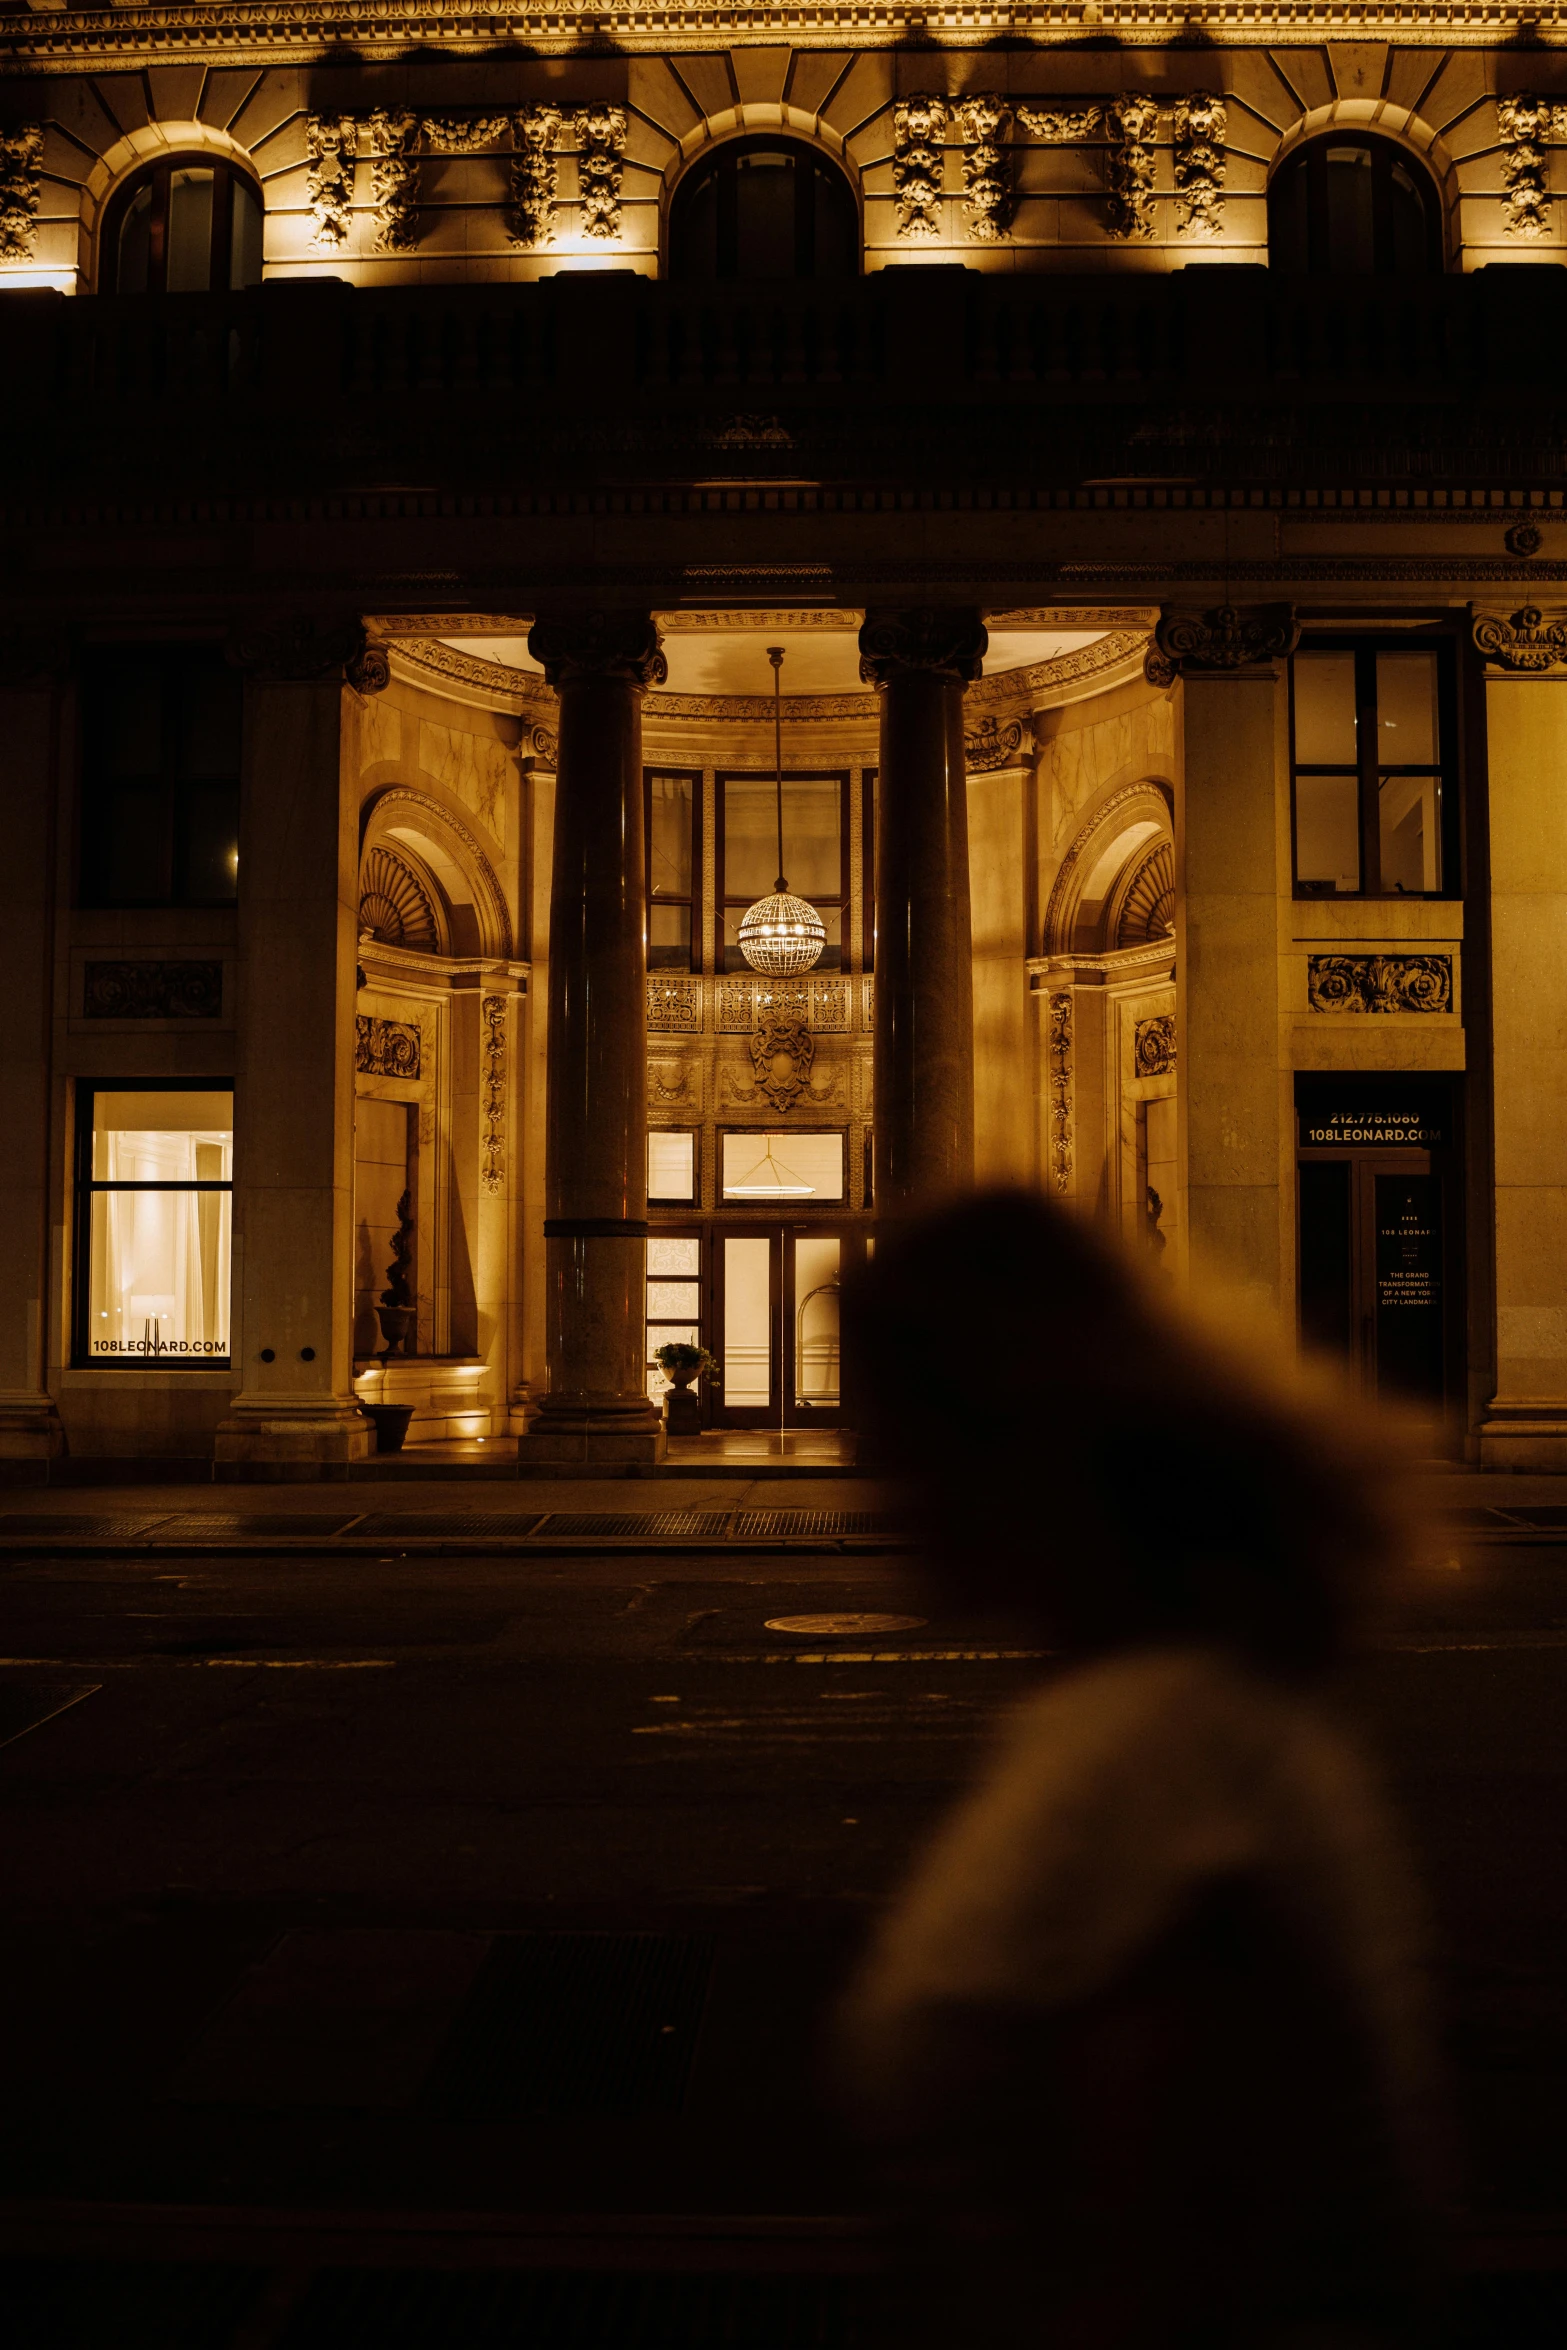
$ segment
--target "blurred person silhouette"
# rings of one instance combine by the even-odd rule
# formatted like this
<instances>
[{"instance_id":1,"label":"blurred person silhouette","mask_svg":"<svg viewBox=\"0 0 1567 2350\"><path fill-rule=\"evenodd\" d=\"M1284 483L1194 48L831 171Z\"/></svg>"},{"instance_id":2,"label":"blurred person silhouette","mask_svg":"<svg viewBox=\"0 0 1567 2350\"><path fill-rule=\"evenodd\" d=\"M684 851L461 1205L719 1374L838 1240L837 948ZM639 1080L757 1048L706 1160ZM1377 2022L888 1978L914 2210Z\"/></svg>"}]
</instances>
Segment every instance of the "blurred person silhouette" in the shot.
<instances>
[{"instance_id":1,"label":"blurred person silhouette","mask_svg":"<svg viewBox=\"0 0 1567 2350\"><path fill-rule=\"evenodd\" d=\"M1179 1321L1077 1220L1027 1195L980 1196L881 1237L848 1307L859 1424L915 1515L935 1604L1001 1613L1060 1667L1017 1712L977 1785L940 1828L883 1925L841 2014L836 2059L854 2122L874 2144L903 2251L895 2340L984 2350L1380 2350L1429 2341L1445 2128L1427 2049L1418 1911L1404 1850L1328 1689L1356 1595L1381 1580L1404 1546L1382 1463L1358 1434Z\"/></svg>"}]
</instances>

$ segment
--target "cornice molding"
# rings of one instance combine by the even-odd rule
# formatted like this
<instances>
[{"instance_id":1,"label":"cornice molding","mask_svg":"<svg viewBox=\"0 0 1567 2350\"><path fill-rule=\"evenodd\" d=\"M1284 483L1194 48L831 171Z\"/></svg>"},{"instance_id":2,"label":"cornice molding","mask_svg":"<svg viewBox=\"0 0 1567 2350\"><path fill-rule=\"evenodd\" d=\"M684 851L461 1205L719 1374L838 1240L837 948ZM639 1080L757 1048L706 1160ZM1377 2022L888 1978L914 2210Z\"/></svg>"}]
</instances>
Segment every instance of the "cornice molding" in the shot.
<instances>
[{"instance_id":1,"label":"cornice molding","mask_svg":"<svg viewBox=\"0 0 1567 2350\"><path fill-rule=\"evenodd\" d=\"M1408 45L1466 48L1516 45L1521 16L1518 0L1366 0L1230 0L1211 8L1185 0L991 0L978 6L862 5L856 0L801 0L781 12L767 0L737 0L725 13L717 42L711 0L682 0L656 7L488 7L480 0L218 0L215 5L39 10L5 21L0 57L8 65L57 74L175 59L251 58L272 63L309 63L351 52L362 62L405 60L410 52L582 57L761 44L867 50L905 44L914 33L927 51L972 50L1021 35L1055 47L1074 39L1142 49L1190 43L1196 29L1209 50L1380 38ZM1532 0L1525 17L1534 50L1567 44L1567 0Z\"/></svg>"},{"instance_id":2,"label":"cornice molding","mask_svg":"<svg viewBox=\"0 0 1567 2350\"><path fill-rule=\"evenodd\" d=\"M966 693L969 711L994 716L1033 709L1068 687L1076 695L1123 669L1130 675L1140 660L1154 613L1139 608L1035 607L1001 616L1008 628L1028 623L1061 628L1121 622L1096 642L1048 660L981 677ZM394 674L427 687L439 680L494 699L494 707L520 715L536 711L552 719L557 698L541 677L469 654L435 636L394 635L385 620L377 620L377 632L388 638ZM657 690L647 695L643 721L694 720L771 724L774 704L768 696L703 696ZM877 721L878 696L870 692L783 696L784 722ZM438 625L444 634L468 633L471 621L426 615L424 625Z\"/></svg>"}]
</instances>

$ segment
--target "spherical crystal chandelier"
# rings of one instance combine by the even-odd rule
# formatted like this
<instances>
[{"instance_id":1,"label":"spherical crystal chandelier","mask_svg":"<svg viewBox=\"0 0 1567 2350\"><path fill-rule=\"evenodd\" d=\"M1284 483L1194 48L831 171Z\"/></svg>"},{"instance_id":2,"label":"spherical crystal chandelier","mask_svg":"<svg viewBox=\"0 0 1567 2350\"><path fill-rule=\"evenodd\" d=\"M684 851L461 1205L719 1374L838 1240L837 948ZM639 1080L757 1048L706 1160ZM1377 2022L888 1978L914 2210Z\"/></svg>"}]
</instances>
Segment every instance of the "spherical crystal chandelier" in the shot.
<instances>
[{"instance_id":1,"label":"spherical crystal chandelier","mask_svg":"<svg viewBox=\"0 0 1567 2350\"><path fill-rule=\"evenodd\" d=\"M781 669L783 648L767 648L774 675L775 741L775 784L777 819L778 873L774 892L753 903L742 916L737 939L744 958L752 968L769 977L799 977L813 968L823 952L826 936L824 921L814 905L789 892L783 869L783 809L781 767Z\"/></svg>"}]
</instances>

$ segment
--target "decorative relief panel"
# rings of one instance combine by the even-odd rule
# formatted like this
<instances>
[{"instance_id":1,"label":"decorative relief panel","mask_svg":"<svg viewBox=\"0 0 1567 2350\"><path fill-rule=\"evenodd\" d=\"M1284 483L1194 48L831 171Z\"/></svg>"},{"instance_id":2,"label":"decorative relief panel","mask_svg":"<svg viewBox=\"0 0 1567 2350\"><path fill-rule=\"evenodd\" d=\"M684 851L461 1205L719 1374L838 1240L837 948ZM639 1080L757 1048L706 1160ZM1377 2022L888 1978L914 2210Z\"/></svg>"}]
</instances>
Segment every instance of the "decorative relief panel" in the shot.
<instances>
[{"instance_id":1,"label":"decorative relief panel","mask_svg":"<svg viewBox=\"0 0 1567 2350\"><path fill-rule=\"evenodd\" d=\"M963 171L968 234L980 241L995 241L1004 235L1009 225L1013 206L1013 187L1009 161L1003 142L1012 119L1010 108L998 94L970 96L953 107L953 120L964 144Z\"/></svg>"},{"instance_id":2,"label":"decorative relief panel","mask_svg":"<svg viewBox=\"0 0 1567 2350\"><path fill-rule=\"evenodd\" d=\"M1498 99L1497 122L1502 142L1501 171L1504 184L1503 219L1505 234L1530 240L1545 236L1549 227L1550 203L1546 143L1567 133L1567 106L1524 93Z\"/></svg>"},{"instance_id":3,"label":"decorative relief panel","mask_svg":"<svg viewBox=\"0 0 1567 2350\"><path fill-rule=\"evenodd\" d=\"M664 1113L682 1111L694 1116L700 1114L702 1102L702 1072L699 1062L670 1059L649 1059L647 1066L647 1076L649 1108Z\"/></svg>"},{"instance_id":4,"label":"decorative relief panel","mask_svg":"<svg viewBox=\"0 0 1567 2350\"><path fill-rule=\"evenodd\" d=\"M810 983L810 1025L819 1033L847 1031L851 1027L850 984L847 980L823 980Z\"/></svg>"},{"instance_id":5,"label":"decorative relief panel","mask_svg":"<svg viewBox=\"0 0 1567 2350\"><path fill-rule=\"evenodd\" d=\"M1177 234L1215 236L1222 227L1226 162L1227 111L1223 99L1211 92L1194 92L1177 103L1173 110L1174 180L1176 192Z\"/></svg>"},{"instance_id":6,"label":"decorative relief panel","mask_svg":"<svg viewBox=\"0 0 1567 2350\"><path fill-rule=\"evenodd\" d=\"M1046 144L1078 143L1091 137L1100 129L1104 119L1104 108L1098 104L1090 104L1074 109L1043 109L1020 103L1017 109L1017 119L1032 138Z\"/></svg>"},{"instance_id":7,"label":"decorative relief panel","mask_svg":"<svg viewBox=\"0 0 1567 2350\"><path fill-rule=\"evenodd\" d=\"M647 1028L655 1032L697 1032L701 1025L701 981L696 978L666 978L660 975L647 980Z\"/></svg>"},{"instance_id":8,"label":"decorative relief panel","mask_svg":"<svg viewBox=\"0 0 1567 2350\"><path fill-rule=\"evenodd\" d=\"M1048 1011L1048 1073L1050 1108L1050 1168L1054 1190L1063 1193L1068 1190L1073 1170L1072 1079L1073 1039L1073 1007L1071 994L1064 991L1051 996Z\"/></svg>"},{"instance_id":9,"label":"decorative relief panel","mask_svg":"<svg viewBox=\"0 0 1567 2350\"><path fill-rule=\"evenodd\" d=\"M1156 1016L1136 1022L1134 1033L1134 1067L1138 1078L1153 1078L1171 1073L1176 1067L1176 1024L1174 1014Z\"/></svg>"},{"instance_id":10,"label":"decorative relief panel","mask_svg":"<svg viewBox=\"0 0 1567 2350\"><path fill-rule=\"evenodd\" d=\"M558 107L540 105L519 110L511 118L513 150L506 217L507 231L513 242L524 247L541 247L553 241L558 179L556 152L563 119Z\"/></svg>"},{"instance_id":11,"label":"decorative relief panel","mask_svg":"<svg viewBox=\"0 0 1567 2350\"><path fill-rule=\"evenodd\" d=\"M893 120L894 139L892 165L897 236L914 241L938 237L943 174L942 140L947 124L947 105L943 98L930 94L912 95L895 105Z\"/></svg>"},{"instance_id":12,"label":"decorative relief panel","mask_svg":"<svg viewBox=\"0 0 1567 2350\"><path fill-rule=\"evenodd\" d=\"M1312 1009L1319 1012L1440 1014L1452 1011L1452 956L1433 954L1308 955L1308 998Z\"/></svg>"},{"instance_id":13,"label":"decorative relief panel","mask_svg":"<svg viewBox=\"0 0 1567 2350\"><path fill-rule=\"evenodd\" d=\"M373 217L372 244L378 252L410 251L417 242L418 149L421 129L420 118L412 111L376 109L367 119L365 128L372 155L370 190Z\"/></svg>"},{"instance_id":14,"label":"decorative relief panel","mask_svg":"<svg viewBox=\"0 0 1567 2350\"><path fill-rule=\"evenodd\" d=\"M24 260L33 256L39 201L39 169L44 143L42 127L36 124L24 124L0 135L0 260Z\"/></svg>"},{"instance_id":15,"label":"decorative relief panel","mask_svg":"<svg viewBox=\"0 0 1567 2350\"><path fill-rule=\"evenodd\" d=\"M215 961L94 961L84 967L83 1016L101 1019L220 1019L222 1014L222 963Z\"/></svg>"},{"instance_id":16,"label":"decorative relief panel","mask_svg":"<svg viewBox=\"0 0 1567 2350\"><path fill-rule=\"evenodd\" d=\"M628 116L622 108L601 106L577 109L574 120L578 138L579 225L582 235L603 240L618 240L622 232L621 194Z\"/></svg>"},{"instance_id":17,"label":"decorative relief panel","mask_svg":"<svg viewBox=\"0 0 1567 2350\"><path fill-rule=\"evenodd\" d=\"M761 1014L748 1046L758 1091L780 1112L787 1112L802 1093L807 1091L815 1056L815 1042L805 1019L780 1013Z\"/></svg>"},{"instance_id":18,"label":"decorative relief panel","mask_svg":"<svg viewBox=\"0 0 1567 2350\"><path fill-rule=\"evenodd\" d=\"M485 1191L493 1195L500 1192L504 1178L505 1092L507 1026L505 997L490 994L482 999L482 1037L483 1067L481 1091L482 1133L481 1156L481 1179Z\"/></svg>"},{"instance_id":19,"label":"decorative relief panel","mask_svg":"<svg viewBox=\"0 0 1567 2350\"><path fill-rule=\"evenodd\" d=\"M334 116L311 115L306 122L306 144L309 167L306 188L306 201L312 217L314 241L319 245L341 247L348 238L354 183L354 158L357 150L358 126L352 114Z\"/></svg>"},{"instance_id":20,"label":"decorative relief panel","mask_svg":"<svg viewBox=\"0 0 1567 2350\"><path fill-rule=\"evenodd\" d=\"M1105 122L1110 138L1107 167L1109 186L1109 211L1112 233L1124 239L1151 239L1154 229L1155 138L1160 110L1150 98L1130 94L1114 101L1105 110Z\"/></svg>"},{"instance_id":21,"label":"decorative relief panel","mask_svg":"<svg viewBox=\"0 0 1567 2350\"><path fill-rule=\"evenodd\" d=\"M361 933L369 931L382 943L423 952L438 952L440 941L435 908L426 887L411 865L382 843L370 848L361 875L358 920Z\"/></svg>"},{"instance_id":22,"label":"decorative relief panel","mask_svg":"<svg viewBox=\"0 0 1567 2350\"><path fill-rule=\"evenodd\" d=\"M421 1076L421 1031L416 1025L359 1014L356 1018L356 1073L414 1080Z\"/></svg>"}]
</instances>

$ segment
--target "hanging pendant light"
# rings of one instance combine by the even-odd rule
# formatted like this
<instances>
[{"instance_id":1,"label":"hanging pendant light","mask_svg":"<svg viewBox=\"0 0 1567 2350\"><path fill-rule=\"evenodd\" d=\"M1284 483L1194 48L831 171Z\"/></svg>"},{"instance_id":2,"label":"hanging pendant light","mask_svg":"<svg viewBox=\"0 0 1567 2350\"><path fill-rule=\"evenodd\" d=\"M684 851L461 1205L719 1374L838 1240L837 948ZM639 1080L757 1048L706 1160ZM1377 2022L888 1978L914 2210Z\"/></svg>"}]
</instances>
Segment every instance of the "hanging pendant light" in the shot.
<instances>
[{"instance_id":1,"label":"hanging pendant light","mask_svg":"<svg viewBox=\"0 0 1567 2350\"><path fill-rule=\"evenodd\" d=\"M771 977L800 976L812 969L822 954L826 938L825 924L815 906L789 892L784 873L781 759L781 669L783 648L767 648L774 675L775 749L778 872L774 893L753 903L742 916L737 939L746 962L757 971Z\"/></svg>"},{"instance_id":2,"label":"hanging pendant light","mask_svg":"<svg viewBox=\"0 0 1567 2350\"><path fill-rule=\"evenodd\" d=\"M796 1170L774 1156L773 1148L774 1136L766 1135L764 1153L745 1173L742 1181L724 1183L725 1197L781 1198L814 1196L814 1187L811 1182L802 1180Z\"/></svg>"}]
</instances>

